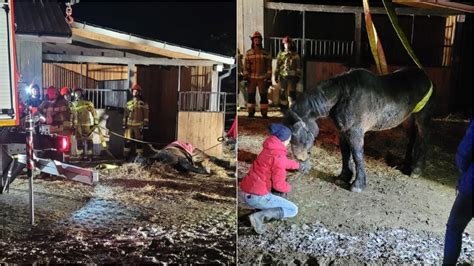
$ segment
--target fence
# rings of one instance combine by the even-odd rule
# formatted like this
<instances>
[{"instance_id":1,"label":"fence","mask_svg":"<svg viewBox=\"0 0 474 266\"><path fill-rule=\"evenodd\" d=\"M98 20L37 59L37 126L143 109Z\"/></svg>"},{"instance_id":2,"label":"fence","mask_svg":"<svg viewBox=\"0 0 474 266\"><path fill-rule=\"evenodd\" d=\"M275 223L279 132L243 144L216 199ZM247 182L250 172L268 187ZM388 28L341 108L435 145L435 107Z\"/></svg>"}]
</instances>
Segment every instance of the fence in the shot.
<instances>
[{"instance_id":1,"label":"fence","mask_svg":"<svg viewBox=\"0 0 474 266\"><path fill-rule=\"evenodd\" d=\"M227 93L223 92L208 92L190 91L188 92L180 92L178 100L178 111L199 112L226 112Z\"/></svg>"},{"instance_id":2,"label":"fence","mask_svg":"<svg viewBox=\"0 0 474 266\"><path fill-rule=\"evenodd\" d=\"M127 102L128 90L122 90L100 89L84 89L85 93L85 98L93 103L96 109L104 109L108 106L109 107L116 107L121 108L125 107Z\"/></svg>"},{"instance_id":3,"label":"fence","mask_svg":"<svg viewBox=\"0 0 474 266\"><path fill-rule=\"evenodd\" d=\"M355 55L355 41L330 40L310 39L305 39L305 44L306 52L305 56L310 57L323 58L330 59L349 58ZM270 37L270 49L273 59L277 56L278 52L283 49L282 38L278 37ZM297 52L302 56L303 44L303 39L299 38L293 39L295 46Z\"/></svg>"}]
</instances>

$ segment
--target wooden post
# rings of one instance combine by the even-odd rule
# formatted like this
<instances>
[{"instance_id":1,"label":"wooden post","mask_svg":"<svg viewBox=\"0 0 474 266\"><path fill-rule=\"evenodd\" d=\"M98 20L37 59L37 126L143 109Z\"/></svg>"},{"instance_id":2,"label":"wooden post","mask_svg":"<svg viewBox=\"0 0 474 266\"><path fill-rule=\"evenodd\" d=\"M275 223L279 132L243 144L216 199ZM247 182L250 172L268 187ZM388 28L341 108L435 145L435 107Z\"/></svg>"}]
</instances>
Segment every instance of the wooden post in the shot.
<instances>
[{"instance_id":1,"label":"wooden post","mask_svg":"<svg viewBox=\"0 0 474 266\"><path fill-rule=\"evenodd\" d=\"M265 38L264 25L264 20L265 0L237 0L237 13L238 17L237 36L238 48L242 54L246 54L244 53L251 48L251 43L249 38L255 31L259 31ZM262 47L266 47L265 41Z\"/></svg>"},{"instance_id":2,"label":"wooden post","mask_svg":"<svg viewBox=\"0 0 474 266\"><path fill-rule=\"evenodd\" d=\"M302 13L302 47L301 45L302 53L301 60L302 68L303 74L302 72L303 86L303 91L306 87L306 32L305 34L306 28L306 23L305 25L306 20L305 18L306 13L304 10Z\"/></svg>"},{"instance_id":3,"label":"wooden post","mask_svg":"<svg viewBox=\"0 0 474 266\"><path fill-rule=\"evenodd\" d=\"M355 63L357 66L360 65L361 55L361 37L362 17L362 13L357 13L354 13L355 17L355 30L354 34L355 48Z\"/></svg>"}]
</instances>

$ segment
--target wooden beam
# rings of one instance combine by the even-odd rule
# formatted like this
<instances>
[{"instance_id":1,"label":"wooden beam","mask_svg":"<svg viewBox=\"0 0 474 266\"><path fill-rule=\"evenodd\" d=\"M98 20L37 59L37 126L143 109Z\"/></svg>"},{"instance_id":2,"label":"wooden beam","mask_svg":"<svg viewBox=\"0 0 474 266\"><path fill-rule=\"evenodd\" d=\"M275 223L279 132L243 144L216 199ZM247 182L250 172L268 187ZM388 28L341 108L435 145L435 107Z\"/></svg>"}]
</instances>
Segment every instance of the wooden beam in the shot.
<instances>
[{"instance_id":1,"label":"wooden beam","mask_svg":"<svg viewBox=\"0 0 474 266\"><path fill-rule=\"evenodd\" d=\"M339 13L364 13L363 8L358 6L344 6L322 5L305 4L301 4L274 2L266 2L266 9L283 10L296 11L301 12L305 11L312 12ZM395 8L396 15L417 15L426 16L430 15L437 16L442 16L459 15L464 13L458 11L442 9L430 9L408 8ZM371 7L371 14L386 14L385 8L381 7Z\"/></svg>"},{"instance_id":2,"label":"wooden beam","mask_svg":"<svg viewBox=\"0 0 474 266\"><path fill-rule=\"evenodd\" d=\"M73 40L78 40L79 37L81 41L93 40L102 43L107 43L125 49L129 49L141 51L168 57L170 58L187 59L199 59L199 57L173 52L168 51L164 49L160 48L133 42L120 39L100 34L87 31L82 29L72 28Z\"/></svg>"},{"instance_id":3,"label":"wooden beam","mask_svg":"<svg viewBox=\"0 0 474 266\"><path fill-rule=\"evenodd\" d=\"M464 12L473 13L474 11L474 6L470 5L443 0L393 0L393 3L406 5L423 8L427 9L436 8L441 8L450 10L454 10Z\"/></svg>"},{"instance_id":4,"label":"wooden beam","mask_svg":"<svg viewBox=\"0 0 474 266\"><path fill-rule=\"evenodd\" d=\"M59 54L65 52L69 55L97 56L116 57L122 57L138 59L142 59L149 58L144 56L138 55L128 52L126 52L124 57L124 52L107 48L90 48L72 44L63 44L43 43L43 52L51 54Z\"/></svg>"},{"instance_id":5,"label":"wooden beam","mask_svg":"<svg viewBox=\"0 0 474 266\"><path fill-rule=\"evenodd\" d=\"M185 59L208 60L225 64L232 65L235 63L234 58L206 52L198 50L187 48L164 42L147 39L129 34L102 28L97 26L93 26L75 22L72 25L72 39L87 43L93 42L97 43L101 46L106 45L111 45L117 49L121 49L134 50L156 54L170 58L181 59Z\"/></svg>"},{"instance_id":6,"label":"wooden beam","mask_svg":"<svg viewBox=\"0 0 474 266\"><path fill-rule=\"evenodd\" d=\"M223 64L219 62L215 62L207 60L190 60L178 59L156 58L136 59L132 58L116 57L94 56L68 55L66 54L43 54L43 61L64 62L89 63L116 64L121 64L126 65L130 64L135 65L157 65L180 66L210 66Z\"/></svg>"},{"instance_id":7,"label":"wooden beam","mask_svg":"<svg viewBox=\"0 0 474 266\"><path fill-rule=\"evenodd\" d=\"M44 43L48 42L61 43L69 43L73 42L71 37L67 37L47 36L43 36L28 34L15 34L15 38L18 40L28 41L33 42L40 42Z\"/></svg>"}]
</instances>

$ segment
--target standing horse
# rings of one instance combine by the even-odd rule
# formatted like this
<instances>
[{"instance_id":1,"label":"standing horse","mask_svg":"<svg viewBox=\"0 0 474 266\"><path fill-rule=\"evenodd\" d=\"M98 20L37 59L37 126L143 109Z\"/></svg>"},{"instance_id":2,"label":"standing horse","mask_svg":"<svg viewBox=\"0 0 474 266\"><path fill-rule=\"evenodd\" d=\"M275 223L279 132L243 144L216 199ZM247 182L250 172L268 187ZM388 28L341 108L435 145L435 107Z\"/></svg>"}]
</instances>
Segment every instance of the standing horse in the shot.
<instances>
[{"instance_id":1,"label":"standing horse","mask_svg":"<svg viewBox=\"0 0 474 266\"><path fill-rule=\"evenodd\" d=\"M411 129L405 159L411 166L411 175L419 175L425 164L426 144L429 131L428 126L433 109L434 99L432 83L423 70L414 68L407 68L382 76L377 76L364 69L355 69L339 75L318 84L316 88L304 92L286 114L285 120L292 130L292 150L298 160L307 160L315 139L318 135L319 129L315 120L320 117L331 116L340 132L340 145L342 156L342 172L337 178L348 183L352 180L353 170L350 160L352 155L356 168L356 177L351 186L351 192L361 192L366 186L366 175L363 156L365 132L385 130L395 127L410 117Z\"/></svg>"}]
</instances>

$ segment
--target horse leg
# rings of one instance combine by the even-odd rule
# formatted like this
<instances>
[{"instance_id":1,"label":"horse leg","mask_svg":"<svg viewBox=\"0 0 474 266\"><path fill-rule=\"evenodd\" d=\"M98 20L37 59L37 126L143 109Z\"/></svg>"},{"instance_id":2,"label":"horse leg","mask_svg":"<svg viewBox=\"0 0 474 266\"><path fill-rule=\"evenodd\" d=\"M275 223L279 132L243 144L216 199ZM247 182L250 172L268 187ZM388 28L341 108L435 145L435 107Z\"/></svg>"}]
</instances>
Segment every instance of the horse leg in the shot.
<instances>
[{"instance_id":1,"label":"horse leg","mask_svg":"<svg viewBox=\"0 0 474 266\"><path fill-rule=\"evenodd\" d=\"M352 155L356 168L356 177L354 181L351 186L351 192L361 192L365 189L366 185L366 174L365 170L363 153L364 145L364 133L362 129L353 129L349 131L349 141Z\"/></svg>"},{"instance_id":2,"label":"horse leg","mask_svg":"<svg viewBox=\"0 0 474 266\"><path fill-rule=\"evenodd\" d=\"M429 137L429 117L425 116L422 113L420 116L416 115L415 117L416 131L416 138L413 151L413 155L411 167L411 172L410 177L416 177L420 176L425 165L426 159L427 142Z\"/></svg>"},{"instance_id":3,"label":"horse leg","mask_svg":"<svg viewBox=\"0 0 474 266\"><path fill-rule=\"evenodd\" d=\"M353 170L352 166L350 162L351 156L351 147L348 141L348 138L342 133L340 133L340 146L342 157L342 170L340 174L336 179L341 180L348 183L351 181L353 174Z\"/></svg>"},{"instance_id":4,"label":"horse leg","mask_svg":"<svg viewBox=\"0 0 474 266\"><path fill-rule=\"evenodd\" d=\"M234 170L235 166L233 167L231 163L228 161L221 159L218 158L214 156L209 155L209 160L215 164L226 169L230 169Z\"/></svg>"},{"instance_id":5,"label":"horse leg","mask_svg":"<svg viewBox=\"0 0 474 266\"><path fill-rule=\"evenodd\" d=\"M199 167L195 166L191 163L190 163L188 159L184 158L179 158L178 161L177 166L177 170L184 172L188 172L189 171L202 174L209 174L210 172L203 167Z\"/></svg>"},{"instance_id":6,"label":"horse leg","mask_svg":"<svg viewBox=\"0 0 474 266\"><path fill-rule=\"evenodd\" d=\"M414 146L417 134L417 127L415 123L415 119L412 115L407 122L408 127L407 129L408 143L405 155L404 164L404 169L408 169L408 173L410 172L413 159Z\"/></svg>"}]
</instances>

